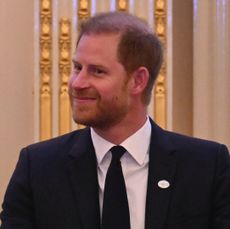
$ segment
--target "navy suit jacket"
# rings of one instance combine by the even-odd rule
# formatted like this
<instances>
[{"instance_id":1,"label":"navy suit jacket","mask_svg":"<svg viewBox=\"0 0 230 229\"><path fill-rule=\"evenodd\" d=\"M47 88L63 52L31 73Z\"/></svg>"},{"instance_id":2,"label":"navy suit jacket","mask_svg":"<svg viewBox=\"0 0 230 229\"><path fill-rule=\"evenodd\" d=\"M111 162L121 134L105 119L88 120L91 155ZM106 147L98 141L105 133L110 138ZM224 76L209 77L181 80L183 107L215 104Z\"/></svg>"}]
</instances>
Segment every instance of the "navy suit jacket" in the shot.
<instances>
[{"instance_id":1,"label":"navy suit jacket","mask_svg":"<svg viewBox=\"0 0 230 229\"><path fill-rule=\"evenodd\" d=\"M23 149L7 190L3 204L3 211L1 215L2 224L0 229L100 229L100 221L97 172L96 156L90 135L90 128L76 131L60 137L40 143L34 144ZM226 146L216 143L184 136L163 130L152 121L152 132L150 148L150 157L147 194L145 229L230 229L230 158ZM171 185L164 189L158 186L159 180L167 180Z\"/></svg>"}]
</instances>

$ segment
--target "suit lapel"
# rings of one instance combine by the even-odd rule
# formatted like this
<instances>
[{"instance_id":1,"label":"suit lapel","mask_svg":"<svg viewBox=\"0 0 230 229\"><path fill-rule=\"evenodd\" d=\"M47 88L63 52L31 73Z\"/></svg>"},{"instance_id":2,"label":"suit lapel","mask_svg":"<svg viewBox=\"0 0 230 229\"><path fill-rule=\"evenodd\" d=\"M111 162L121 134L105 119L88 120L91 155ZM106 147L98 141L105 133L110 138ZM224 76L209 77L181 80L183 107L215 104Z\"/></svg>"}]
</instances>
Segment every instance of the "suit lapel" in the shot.
<instances>
[{"instance_id":1,"label":"suit lapel","mask_svg":"<svg viewBox=\"0 0 230 229\"><path fill-rule=\"evenodd\" d=\"M148 185L146 205L146 218L145 229L164 229L165 224L167 217L173 187L176 168L175 151L172 147L167 135L164 130L160 129L157 125L152 122L152 134L150 146L150 157L149 166ZM100 229L100 216L99 201L96 158L94 148L91 140L89 128L83 130L69 154L70 160L68 166L70 177L70 181L75 195L76 203L83 224L83 228L92 229ZM164 189L158 186L158 181L165 180L169 182L170 186Z\"/></svg>"},{"instance_id":2,"label":"suit lapel","mask_svg":"<svg viewBox=\"0 0 230 229\"><path fill-rule=\"evenodd\" d=\"M97 167L96 158L93 145L91 140L89 128L86 128L81 134L79 138L69 154L70 158L70 162L68 166L70 177L71 184L75 194L76 202L81 219L82 220L83 228L92 229L100 229L100 220L99 199L98 188L97 171Z\"/></svg>"},{"instance_id":3,"label":"suit lapel","mask_svg":"<svg viewBox=\"0 0 230 229\"><path fill-rule=\"evenodd\" d=\"M152 122L152 134L150 146L150 157L149 166L148 185L146 207L146 222L145 229L163 229L167 218L168 210L171 198L172 191L174 183L174 177L176 169L176 162L173 149L167 135L166 136L165 131L160 128ZM164 187L160 181L167 181L166 184L169 184L169 187Z\"/></svg>"}]
</instances>

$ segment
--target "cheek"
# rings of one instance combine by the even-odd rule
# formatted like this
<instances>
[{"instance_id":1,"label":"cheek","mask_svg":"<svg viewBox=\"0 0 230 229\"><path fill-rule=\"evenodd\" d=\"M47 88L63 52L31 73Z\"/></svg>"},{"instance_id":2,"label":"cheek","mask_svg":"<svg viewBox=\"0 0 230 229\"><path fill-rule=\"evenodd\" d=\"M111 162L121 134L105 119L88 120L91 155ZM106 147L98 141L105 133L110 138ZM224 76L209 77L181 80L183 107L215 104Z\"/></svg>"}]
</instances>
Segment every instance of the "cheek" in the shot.
<instances>
[{"instance_id":1,"label":"cheek","mask_svg":"<svg viewBox=\"0 0 230 229\"><path fill-rule=\"evenodd\" d=\"M104 91L103 98L112 104L110 105L113 106L113 104L117 104L124 103L128 98L128 92L127 87L123 85L119 85L119 86L112 88L111 88L105 92Z\"/></svg>"}]
</instances>

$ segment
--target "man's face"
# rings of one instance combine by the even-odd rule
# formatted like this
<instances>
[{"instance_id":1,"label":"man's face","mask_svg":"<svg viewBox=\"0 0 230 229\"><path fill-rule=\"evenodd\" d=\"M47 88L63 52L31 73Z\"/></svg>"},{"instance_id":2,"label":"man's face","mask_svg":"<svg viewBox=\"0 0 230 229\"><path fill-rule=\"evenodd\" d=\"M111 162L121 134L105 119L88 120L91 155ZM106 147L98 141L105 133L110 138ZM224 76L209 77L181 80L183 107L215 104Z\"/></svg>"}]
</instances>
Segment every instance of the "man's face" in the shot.
<instances>
[{"instance_id":1,"label":"man's face","mask_svg":"<svg viewBox=\"0 0 230 229\"><path fill-rule=\"evenodd\" d=\"M79 42L73 59L74 69L69 82L69 92L73 115L74 119L77 123L101 129L105 129L115 125L121 121L125 117L129 110L130 97L129 94L129 82L127 74L122 64L117 61L117 46L119 42L119 36L112 34L107 35L103 34L98 35L86 35L82 36Z\"/></svg>"}]
</instances>

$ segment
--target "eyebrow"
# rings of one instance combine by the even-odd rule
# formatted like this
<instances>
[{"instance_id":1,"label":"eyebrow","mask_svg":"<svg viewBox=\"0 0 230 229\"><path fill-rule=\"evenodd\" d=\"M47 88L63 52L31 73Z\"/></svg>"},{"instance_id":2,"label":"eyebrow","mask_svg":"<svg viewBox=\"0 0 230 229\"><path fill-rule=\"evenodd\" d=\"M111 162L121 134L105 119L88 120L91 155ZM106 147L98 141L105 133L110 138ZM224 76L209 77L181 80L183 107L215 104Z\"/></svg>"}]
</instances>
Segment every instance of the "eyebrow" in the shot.
<instances>
[{"instance_id":1,"label":"eyebrow","mask_svg":"<svg viewBox=\"0 0 230 229\"><path fill-rule=\"evenodd\" d=\"M108 67L104 66L105 65L95 64L88 64L88 67L92 68L90 67L102 68L108 71L109 70ZM72 63L75 64L83 65L81 63L73 59L72 58Z\"/></svg>"}]
</instances>

